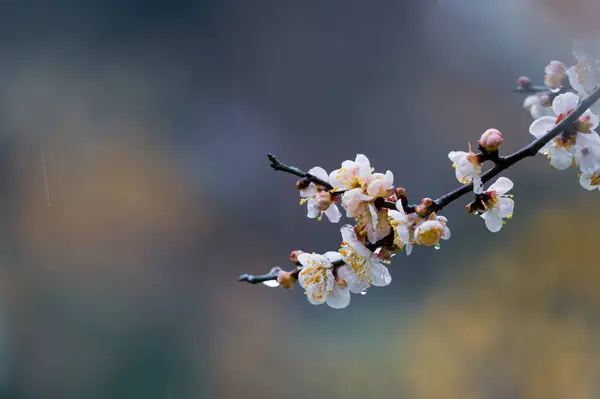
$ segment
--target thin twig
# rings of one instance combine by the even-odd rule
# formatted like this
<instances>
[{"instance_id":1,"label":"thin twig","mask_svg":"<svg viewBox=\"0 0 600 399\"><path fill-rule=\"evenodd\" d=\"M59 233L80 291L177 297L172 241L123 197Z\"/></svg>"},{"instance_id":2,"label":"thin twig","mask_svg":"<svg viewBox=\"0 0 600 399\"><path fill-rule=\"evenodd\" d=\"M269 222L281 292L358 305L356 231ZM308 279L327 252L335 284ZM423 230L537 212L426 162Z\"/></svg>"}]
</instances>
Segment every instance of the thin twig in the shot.
<instances>
[{"instance_id":1,"label":"thin twig","mask_svg":"<svg viewBox=\"0 0 600 399\"><path fill-rule=\"evenodd\" d=\"M307 178L312 182L316 184L324 187L328 190L332 190L333 186L327 182L307 172L304 172L298 168L294 166L290 166L282 163L278 160L274 154L268 153L267 156L271 163L270 165L274 170L279 171L283 171L297 176L303 178Z\"/></svg>"},{"instance_id":2,"label":"thin twig","mask_svg":"<svg viewBox=\"0 0 600 399\"><path fill-rule=\"evenodd\" d=\"M279 272L278 270L277 272L273 272L262 275L257 275L243 274L239 276L238 281L249 282L247 283L256 284L261 283L266 281L275 280L277 279Z\"/></svg>"}]
</instances>

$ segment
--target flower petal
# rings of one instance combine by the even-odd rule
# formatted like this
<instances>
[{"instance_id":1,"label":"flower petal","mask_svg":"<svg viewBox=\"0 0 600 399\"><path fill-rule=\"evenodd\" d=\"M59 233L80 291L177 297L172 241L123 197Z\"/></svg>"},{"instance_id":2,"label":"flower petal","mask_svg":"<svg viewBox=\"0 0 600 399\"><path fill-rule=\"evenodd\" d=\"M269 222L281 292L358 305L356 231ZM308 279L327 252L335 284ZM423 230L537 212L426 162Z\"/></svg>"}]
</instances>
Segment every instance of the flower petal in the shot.
<instances>
[{"instance_id":1,"label":"flower petal","mask_svg":"<svg viewBox=\"0 0 600 399\"><path fill-rule=\"evenodd\" d=\"M481 217L485 220L485 224L489 231L493 232L497 232L502 229L503 223L502 218L495 212L493 211L489 211L482 214Z\"/></svg>"},{"instance_id":2,"label":"flower petal","mask_svg":"<svg viewBox=\"0 0 600 399\"><path fill-rule=\"evenodd\" d=\"M560 170L564 170L568 168L572 165L573 159L573 155L569 151L564 149L555 148L550 150L551 158L551 163L556 169Z\"/></svg>"},{"instance_id":3,"label":"flower petal","mask_svg":"<svg viewBox=\"0 0 600 399\"><path fill-rule=\"evenodd\" d=\"M579 102L579 96L574 93L568 92L563 94L559 95L554 99L552 104L552 108L557 115L564 114L576 108Z\"/></svg>"},{"instance_id":4,"label":"flower petal","mask_svg":"<svg viewBox=\"0 0 600 399\"><path fill-rule=\"evenodd\" d=\"M359 240L354 230L354 227L350 225L344 225L340 230L344 241L347 242L358 255L368 258L372 256L372 252L363 244Z\"/></svg>"},{"instance_id":5,"label":"flower petal","mask_svg":"<svg viewBox=\"0 0 600 399\"><path fill-rule=\"evenodd\" d=\"M327 305L335 309L341 309L346 307L350 304L351 298L350 292L348 288L342 287L336 284L334 287L332 292L328 295L327 300Z\"/></svg>"},{"instance_id":6,"label":"flower petal","mask_svg":"<svg viewBox=\"0 0 600 399\"><path fill-rule=\"evenodd\" d=\"M312 167L308 172L308 173L322 180L327 181L328 181L329 176L325 170L321 167Z\"/></svg>"},{"instance_id":7,"label":"flower petal","mask_svg":"<svg viewBox=\"0 0 600 399\"><path fill-rule=\"evenodd\" d=\"M327 299L327 293L323 284L318 284L320 285L315 285L312 289L308 290L307 291L307 298L310 303L315 305L319 305L325 303Z\"/></svg>"},{"instance_id":8,"label":"flower petal","mask_svg":"<svg viewBox=\"0 0 600 399\"><path fill-rule=\"evenodd\" d=\"M374 255L373 257L374 261L372 263L371 267L371 271L372 285L377 286L386 286L390 284L392 279L388 269L382 264L380 262Z\"/></svg>"},{"instance_id":9,"label":"flower petal","mask_svg":"<svg viewBox=\"0 0 600 399\"><path fill-rule=\"evenodd\" d=\"M275 288L280 286L279 282L276 280L268 280L263 282L264 285L273 288Z\"/></svg>"},{"instance_id":10,"label":"flower petal","mask_svg":"<svg viewBox=\"0 0 600 399\"><path fill-rule=\"evenodd\" d=\"M499 177L494 184L493 184L489 187L487 191L494 191L498 194L502 195L510 191L513 187L513 182L509 179L505 177Z\"/></svg>"},{"instance_id":11,"label":"flower petal","mask_svg":"<svg viewBox=\"0 0 600 399\"><path fill-rule=\"evenodd\" d=\"M318 208L317 201L311 198L310 198L307 203L307 217L310 218L316 218L320 215L320 211Z\"/></svg>"},{"instance_id":12,"label":"flower petal","mask_svg":"<svg viewBox=\"0 0 600 399\"><path fill-rule=\"evenodd\" d=\"M310 183L306 188L300 190L300 195L303 197L310 197L316 194L318 190L317 189L316 185L314 183Z\"/></svg>"},{"instance_id":13,"label":"flower petal","mask_svg":"<svg viewBox=\"0 0 600 399\"><path fill-rule=\"evenodd\" d=\"M340 221L342 215L339 209L336 204L331 204L328 209L327 208L324 212L327 217L331 223L336 223Z\"/></svg>"},{"instance_id":14,"label":"flower petal","mask_svg":"<svg viewBox=\"0 0 600 399\"><path fill-rule=\"evenodd\" d=\"M600 186L595 186L591 185L591 177L590 175L582 174L579 179L581 186L585 189L589 191L596 189L598 189Z\"/></svg>"},{"instance_id":15,"label":"flower petal","mask_svg":"<svg viewBox=\"0 0 600 399\"><path fill-rule=\"evenodd\" d=\"M338 261L342 259L342 255L339 252L335 251L329 251L324 254L324 256L331 262L333 262Z\"/></svg>"},{"instance_id":16,"label":"flower petal","mask_svg":"<svg viewBox=\"0 0 600 399\"><path fill-rule=\"evenodd\" d=\"M535 120L530 126L529 131L534 137L538 138L544 135L554 127L555 125L556 118L549 116L545 116Z\"/></svg>"},{"instance_id":17,"label":"flower petal","mask_svg":"<svg viewBox=\"0 0 600 399\"><path fill-rule=\"evenodd\" d=\"M497 206L496 211L501 218L511 217L513 213L514 209L514 201L510 198L505 197L501 197Z\"/></svg>"}]
</instances>

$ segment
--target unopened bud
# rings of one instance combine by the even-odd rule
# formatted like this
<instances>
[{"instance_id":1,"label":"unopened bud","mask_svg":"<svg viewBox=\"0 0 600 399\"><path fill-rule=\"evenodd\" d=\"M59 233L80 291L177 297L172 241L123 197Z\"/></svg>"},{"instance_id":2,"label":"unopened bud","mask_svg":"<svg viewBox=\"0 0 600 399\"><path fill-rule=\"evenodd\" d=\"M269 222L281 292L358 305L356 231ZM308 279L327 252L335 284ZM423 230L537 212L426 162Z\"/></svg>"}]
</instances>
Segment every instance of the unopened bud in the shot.
<instances>
[{"instance_id":1,"label":"unopened bud","mask_svg":"<svg viewBox=\"0 0 600 399\"><path fill-rule=\"evenodd\" d=\"M525 88L529 88L532 86L532 82L529 78L525 76L522 76L517 79L517 85L520 87Z\"/></svg>"},{"instance_id":2,"label":"unopened bud","mask_svg":"<svg viewBox=\"0 0 600 399\"><path fill-rule=\"evenodd\" d=\"M278 275L277 280L279 283L280 287L287 289L291 289L295 284L297 280L297 273L293 272L280 271Z\"/></svg>"},{"instance_id":3,"label":"unopened bud","mask_svg":"<svg viewBox=\"0 0 600 399\"><path fill-rule=\"evenodd\" d=\"M426 205L424 206L431 207L429 206L433 205L433 200L430 198L426 197L421 200L421 204Z\"/></svg>"},{"instance_id":4,"label":"unopened bud","mask_svg":"<svg viewBox=\"0 0 600 399\"><path fill-rule=\"evenodd\" d=\"M480 147L490 152L494 152L498 150L503 141L501 132L496 129L487 129L482 135L478 143Z\"/></svg>"},{"instance_id":5,"label":"unopened bud","mask_svg":"<svg viewBox=\"0 0 600 399\"><path fill-rule=\"evenodd\" d=\"M422 204L420 204L415 207L415 213L420 216L423 217L424 217L427 215L428 211L428 207Z\"/></svg>"},{"instance_id":6,"label":"unopened bud","mask_svg":"<svg viewBox=\"0 0 600 399\"><path fill-rule=\"evenodd\" d=\"M309 178L305 177L303 178L302 178L296 182L296 188L299 190L305 189L310 185L311 181Z\"/></svg>"},{"instance_id":7,"label":"unopened bud","mask_svg":"<svg viewBox=\"0 0 600 399\"><path fill-rule=\"evenodd\" d=\"M397 197L398 198L406 197L407 195L407 194L406 190L402 187L399 187L395 189L395 194Z\"/></svg>"},{"instance_id":8,"label":"unopened bud","mask_svg":"<svg viewBox=\"0 0 600 399\"><path fill-rule=\"evenodd\" d=\"M299 250L295 250L291 252L289 256L289 260L293 263L297 265L300 265L300 263L298 260L298 256L303 253L305 252L300 250Z\"/></svg>"}]
</instances>

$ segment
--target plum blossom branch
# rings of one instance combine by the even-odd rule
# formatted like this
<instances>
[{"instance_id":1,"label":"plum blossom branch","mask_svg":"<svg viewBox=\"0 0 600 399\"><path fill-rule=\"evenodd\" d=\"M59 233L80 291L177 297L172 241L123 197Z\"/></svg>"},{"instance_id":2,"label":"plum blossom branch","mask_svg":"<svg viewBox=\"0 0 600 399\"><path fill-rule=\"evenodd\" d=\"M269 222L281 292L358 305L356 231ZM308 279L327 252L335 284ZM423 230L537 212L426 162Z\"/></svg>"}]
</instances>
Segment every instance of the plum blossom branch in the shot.
<instances>
[{"instance_id":1,"label":"plum blossom branch","mask_svg":"<svg viewBox=\"0 0 600 399\"><path fill-rule=\"evenodd\" d=\"M394 186L393 172L377 173L365 154L357 154L355 159L342 162L341 167L329 173L317 165L307 172L281 162L272 154L268 154L272 169L289 173L302 178L295 184L301 197L300 204L306 206L308 218L321 220L324 214L331 223L338 223L342 216L337 204L341 203L347 217L355 219L356 225L343 225L340 230L343 240L338 250L319 254L295 250L290 253L290 260L296 266L289 272L277 267L262 275L240 275L239 280L254 284L261 283L273 287L292 288L297 281L304 289L309 302L316 305L325 303L333 308L340 309L349 305L352 293L365 293L370 286L387 286L392 279L387 267L394 253L404 250L408 256L415 245L440 248L440 241L449 239L451 234L446 217L437 214L449 204L465 195L473 193L475 200L465 206L468 213L480 216L490 232L498 232L513 214L512 181L499 173L522 160L540 153L548 156L551 165L560 170L579 165L581 172L579 179L581 186L587 190L600 190L600 136L595 130L600 123L600 107L592 108L600 98L600 57L591 56L599 52L587 53L579 44L573 46L573 54L578 61L577 65L567 68L562 62L552 61L545 67L544 86L536 86L526 77L519 78L516 92L530 94L523 103L535 120L528 128L535 140L515 153L503 157L498 153L503 140L502 133L495 129L485 130L478 142L480 152L464 151L451 151L448 155L455 169L456 178L463 185L435 199L423 198L417 205L409 205L405 188ZM482 174L482 165L487 162L494 165L486 172ZM484 189L484 185L497 176L495 182Z\"/></svg>"},{"instance_id":2,"label":"plum blossom branch","mask_svg":"<svg viewBox=\"0 0 600 399\"><path fill-rule=\"evenodd\" d=\"M534 156L550 141L560 134L571 129L579 117L597 101L600 99L600 87L598 87L587 97L579 104L577 108L547 133L520 150L506 157L499 157L493 168L484 173L480 178L484 184L511 166L527 157ZM446 194L441 196L434 201L433 210L438 211L464 195L472 192L473 183L460 187Z\"/></svg>"}]
</instances>

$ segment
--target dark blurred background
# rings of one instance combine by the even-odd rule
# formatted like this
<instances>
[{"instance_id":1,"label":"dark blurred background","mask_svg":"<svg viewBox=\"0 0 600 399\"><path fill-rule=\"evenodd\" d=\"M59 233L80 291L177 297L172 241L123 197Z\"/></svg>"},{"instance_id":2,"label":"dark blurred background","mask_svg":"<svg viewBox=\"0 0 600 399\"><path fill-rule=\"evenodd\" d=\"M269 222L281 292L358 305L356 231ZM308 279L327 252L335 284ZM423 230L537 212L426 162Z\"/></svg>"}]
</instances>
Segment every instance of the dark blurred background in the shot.
<instances>
[{"instance_id":1,"label":"dark blurred background","mask_svg":"<svg viewBox=\"0 0 600 399\"><path fill-rule=\"evenodd\" d=\"M298 286L291 292L236 282L239 273L264 273L276 264L289 269L288 255L292 249L321 252L338 248L340 225L306 219L292 176L271 171L264 153L274 151L282 160L307 169L318 164L330 171L360 151L368 155L377 171L392 170L413 201L442 194L457 185L446 153L474 144L484 130L493 127L503 131L507 153L530 142L528 113L521 108L522 96L511 93L516 77L525 74L542 83L544 65L553 58L571 63L570 45L574 35L596 35L600 11L596 0L560 1L549 0L249 1L21 1L4 1L0 9L0 189L0 397L23 399L141 398L146 399L229 398L600 398L600 262L597 248L598 192L585 193L576 180L576 171L557 172L542 158L523 161L506 174L515 181L516 215L498 234L488 233L480 218L467 216L460 200L445 211L454 236L437 251L417 248L410 257L398 256L392 265L393 285L354 297L351 306L341 311L309 305ZM51 207L47 203L41 154L45 159Z\"/></svg>"}]
</instances>

